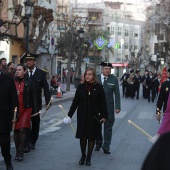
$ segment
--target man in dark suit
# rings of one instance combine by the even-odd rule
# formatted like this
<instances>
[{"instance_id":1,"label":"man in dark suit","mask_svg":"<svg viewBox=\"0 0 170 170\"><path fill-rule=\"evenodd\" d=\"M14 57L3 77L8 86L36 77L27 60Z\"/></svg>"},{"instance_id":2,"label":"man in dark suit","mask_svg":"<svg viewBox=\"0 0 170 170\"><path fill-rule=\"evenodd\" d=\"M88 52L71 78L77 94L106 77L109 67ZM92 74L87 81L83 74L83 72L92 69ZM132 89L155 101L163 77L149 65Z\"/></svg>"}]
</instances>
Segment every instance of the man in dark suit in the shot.
<instances>
[{"instance_id":1,"label":"man in dark suit","mask_svg":"<svg viewBox=\"0 0 170 170\"><path fill-rule=\"evenodd\" d=\"M163 105L163 114L164 112L165 111L167 107L167 103L170 90L170 67L167 71L167 75L168 79L164 82L162 83L160 91L158 98L157 103L156 115L157 119L160 119L160 114L159 114L161 111Z\"/></svg>"},{"instance_id":2,"label":"man in dark suit","mask_svg":"<svg viewBox=\"0 0 170 170\"><path fill-rule=\"evenodd\" d=\"M95 151L99 151L102 146L102 148L105 154L110 154L110 147L112 135L112 129L115 119L115 112L114 114L115 110L117 115L120 111L120 95L118 79L113 75L111 75L111 72L112 64L107 62L103 62L100 64L102 67L102 74L101 74L97 76L99 83L103 85L104 90L105 94L107 107L108 113L108 118L106 122L104 124L104 141L105 142L96 140L96 146Z\"/></svg>"},{"instance_id":3,"label":"man in dark suit","mask_svg":"<svg viewBox=\"0 0 170 170\"><path fill-rule=\"evenodd\" d=\"M0 60L0 143L2 156L4 157L5 165L6 163L7 170L13 170L12 164L11 164L10 145L10 132L12 128L12 123L13 115L15 107L18 107L18 98L16 88L13 80L10 76L6 75L1 71L2 67L2 60Z\"/></svg>"},{"instance_id":4,"label":"man in dark suit","mask_svg":"<svg viewBox=\"0 0 170 170\"><path fill-rule=\"evenodd\" d=\"M25 62L28 69L28 73L27 75L33 82L36 88L37 96L38 110L41 110L42 108L42 90L43 88L46 104L47 108L46 109L48 110L50 105L48 105L50 101L51 97L50 90L49 92L49 87L48 83L46 79L46 74L44 71L40 69L35 66L36 62L36 57L38 57L34 54L28 53L26 53L24 57L25 57ZM29 152L29 148L31 149L35 149L35 145L39 135L40 121L40 115L38 115L36 116L31 118L31 122L30 137L30 144L27 139L26 141L26 145L24 148L24 152Z\"/></svg>"}]
</instances>

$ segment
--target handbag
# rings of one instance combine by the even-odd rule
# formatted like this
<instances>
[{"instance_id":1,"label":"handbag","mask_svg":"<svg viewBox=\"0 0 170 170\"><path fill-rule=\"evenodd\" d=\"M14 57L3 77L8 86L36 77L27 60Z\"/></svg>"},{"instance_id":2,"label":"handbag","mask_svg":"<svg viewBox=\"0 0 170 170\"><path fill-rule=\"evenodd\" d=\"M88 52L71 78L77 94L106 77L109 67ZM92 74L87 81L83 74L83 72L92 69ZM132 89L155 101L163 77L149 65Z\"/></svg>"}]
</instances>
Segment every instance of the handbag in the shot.
<instances>
[{"instance_id":1,"label":"handbag","mask_svg":"<svg viewBox=\"0 0 170 170\"><path fill-rule=\"evenodd\" d=\"M101 114L101 113L96 114L98 115L94 115L94 119L101 125L102 125L103 121L99 121L103 118Z\"/></svg>"}]
</instances>

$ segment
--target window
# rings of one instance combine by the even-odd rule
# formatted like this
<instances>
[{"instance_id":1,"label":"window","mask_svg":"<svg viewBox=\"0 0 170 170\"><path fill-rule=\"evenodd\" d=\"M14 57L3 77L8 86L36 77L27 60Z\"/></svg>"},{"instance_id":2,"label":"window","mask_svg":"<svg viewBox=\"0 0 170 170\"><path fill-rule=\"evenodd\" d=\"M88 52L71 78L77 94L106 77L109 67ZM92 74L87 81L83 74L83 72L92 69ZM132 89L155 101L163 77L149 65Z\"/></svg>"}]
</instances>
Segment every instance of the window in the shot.
<instances>
[{"instance_id":1,"label":"window","mask_svg":"<svg viewBox=\"0 0 170 170\"><path fill-rule=\"evenodd\" d=\"M111 34L114 35L114 27L111 27Z\"/></svg>"},{"instance_id":2,"label":"window","mask_svg":"<svg viewBox=\"0 0 170 170\"><path fill-rule=\"evenodd\" d=\"M138 46L135 45L134 48L136 51L138 48Z\"/></svg>"},{"instance_id":3,"label":"window","mask_svg":"<svg viewBox=\"0 0 170 170\"><path fill-rule=\"evenodd\" d=\"M124 49L128 49L129 47L128 43L125 43L124 45Z\"/></svg>"},{"instance_id":4,"label":"window","mask_svg":"<svg viewBox=\"0 0 170 170\"><path fill-rule=\"evenodd\" d=\"M16 55L12 55L12 62L15 64L19 63L18 62L18 56Z\"/></svg>"},{"instance_id":5,"label":"window","mask_svg":"<svg viewBox=\"0 0 170 170\"><path fill-rule=\"evenodd\" d=\"M125 30L125 36L129 36L129 31L127 30Z\"/></svg>"},{"instance_id":6,"label":"window","mask_svg":"<svg viewBox=\"0 0 170 170\"><path fill-rule=\"evenodd\" d=\"M117 53L117 61L121 61L121 53Z\"/></svg>"},{"instance_id":7,"label":"window","mask_svg":"<svg viewBox=\"0 0 170 170\"><path fill-rule=\"evenodd\" d=\"M118 35L121 35L122 33L122 27L118 27Z\"/></svg>"},{"instance_id":8,"label":"window","mask_svg":"<svg viewBox=\"0 0 170 170\"><path fill-rule=\"evenodd\" d=\"M138 33L134 33L134 37L138 37Z\"/></svg>"}]
</instances>

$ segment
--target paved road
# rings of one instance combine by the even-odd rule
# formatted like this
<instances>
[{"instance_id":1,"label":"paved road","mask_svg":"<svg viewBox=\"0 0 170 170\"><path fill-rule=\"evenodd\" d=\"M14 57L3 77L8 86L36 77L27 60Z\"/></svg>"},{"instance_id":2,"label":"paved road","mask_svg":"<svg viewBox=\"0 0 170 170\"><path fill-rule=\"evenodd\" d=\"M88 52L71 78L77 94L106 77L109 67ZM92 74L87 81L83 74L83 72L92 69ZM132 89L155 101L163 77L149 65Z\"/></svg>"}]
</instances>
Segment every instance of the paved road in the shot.
<instances>
[{"instance_id":1,"label":"paved road","mask_svg":"<svg viewBox=\"0 0 170 170\"><path fill-rule=\"evenodd\" d=\"M102 169L109 170L139 170L146 155L150 149L152 145L144 135L136 129L126 122L130 119L138 125L148 132L149 134L154 135L159 126L158 122L155 119L155 111L156 103L149 103L141 98L139 100L135 100L122 98L122 110L120 114L116 115L116 121L114 125L113 132L111 150L111 155L106 155L101 151L98 152L94 151L92 158L92 167L81 166L77 164L80 158L79 140L75 139L73 132L69 125L62 124L62 120L64 116L62 110L58 106L60 103L66 111L66 114L71 104L71 98L66 101L58 101L54 104L52 106L43 119L41 119L41 127L40 136L38 141L36 150L29 153L25 155L23 162L17 162L13 160L13 165L16 170L60 170L58 169L66 170L70 169L72 170L83 169L87 168L91 170L91 169L102 170ZM72 123L75 129L76 127L76 113L72 119ZM12 143L12 147L11 151L14 159L15 149ZM4 165L3 161L0 161L0 169L4 170L3 169Z\"/></svg>"}]
</instances>

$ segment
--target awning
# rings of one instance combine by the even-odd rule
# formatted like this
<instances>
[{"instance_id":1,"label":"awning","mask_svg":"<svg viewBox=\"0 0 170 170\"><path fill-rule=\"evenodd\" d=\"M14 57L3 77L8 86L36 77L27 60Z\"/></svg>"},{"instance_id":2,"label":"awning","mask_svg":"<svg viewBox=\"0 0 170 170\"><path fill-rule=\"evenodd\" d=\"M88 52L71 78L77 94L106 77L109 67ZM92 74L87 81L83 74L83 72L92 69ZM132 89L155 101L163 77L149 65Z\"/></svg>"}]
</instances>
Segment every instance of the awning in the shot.
<instances>
[{"instance_id":1,"label":"awning","mask_svg":"<svg viewBox=\"0 0 170 170\"><path fill-rule=\"evenodd\" d=\"M112 63L112 66L115 67L127 67L128 65L128 63Z\"/></svg>"}]
</instances>

